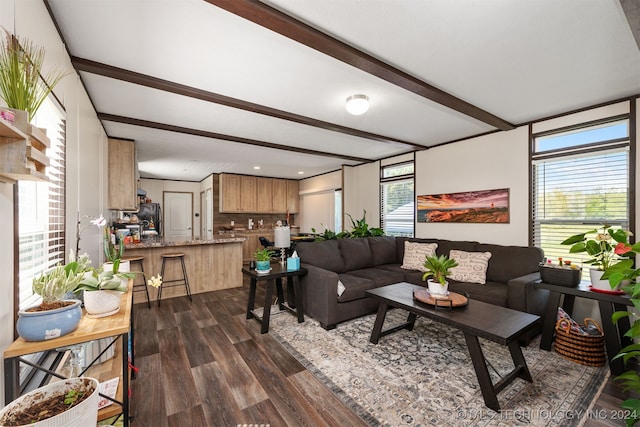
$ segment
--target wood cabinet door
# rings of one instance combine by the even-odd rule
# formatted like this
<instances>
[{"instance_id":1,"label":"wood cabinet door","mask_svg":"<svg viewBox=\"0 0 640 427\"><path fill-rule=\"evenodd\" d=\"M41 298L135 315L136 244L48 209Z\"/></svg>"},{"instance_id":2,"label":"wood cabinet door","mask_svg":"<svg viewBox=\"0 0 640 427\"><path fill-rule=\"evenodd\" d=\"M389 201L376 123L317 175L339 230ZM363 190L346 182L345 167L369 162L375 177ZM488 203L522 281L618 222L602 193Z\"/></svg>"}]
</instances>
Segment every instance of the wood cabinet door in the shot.
<instances>
[{"instance_id":1,"label":"wood cabinet door","mask_svg":"<svg viewBox=\"0 0 640 427\"><path fill-rule=\"evenodd\" d=\"M272 213L286 213L287 209L287 180L281 179L272 179Z\"/></svg>"},{"instance_id":2,"label":"wood cabinet door","mask_svg":"<svg viewBox=\"0 0 640 427\"><path fill-rule=\"evenodd\" d=\"M256 202L257 204L256 196L257 192L256 181L256 177L252 176L241 176L240 192L241 204L241 209L243 212L252 213L256 212Z\"/></svg>"},{"instance_id":3,"label":"wood cabinet door","mask_svg":"<svg viewBox=\"0 0 640 427\"><path fill-rule=\"evenodd\" d=\"M220 176L220 212L241 212L241 203L240 197L241 193L240 182L240 175L222 174Z\"/></svg>"},{"instance_id":4,"label":"wood cabinet door","mask_svg":"<svg viewBox=\"0 0 640 427\"><path fill-rule=\"evenodd\" d=\"M257 178L257 208L256 212L261 213L272 213L272 200L273 196L272 179L270 178Z\"/></svg>"},{"instance_id":5,"label":"wood cabinet door","mask_svg":"<svg viewBox=\"0 0 640 427\"><path fill-rule=\"evenodd\" d=\"M108 139L108 203L109 209L120 210L137 210L137 186L135 170L135 145L134 141L126 140Z\"/></svg>"},{"instance_id":6,"label":"wood cabinet door","mask_svg":"<svg viewBox=\"0 0 640 427\"><path fill-rule=\"evenodd\" d=\"M298 213L299 211L300 200L299 191L299 181L295 180L287 180L287 211L290 213Z\"/></svg>"}]
</instances>

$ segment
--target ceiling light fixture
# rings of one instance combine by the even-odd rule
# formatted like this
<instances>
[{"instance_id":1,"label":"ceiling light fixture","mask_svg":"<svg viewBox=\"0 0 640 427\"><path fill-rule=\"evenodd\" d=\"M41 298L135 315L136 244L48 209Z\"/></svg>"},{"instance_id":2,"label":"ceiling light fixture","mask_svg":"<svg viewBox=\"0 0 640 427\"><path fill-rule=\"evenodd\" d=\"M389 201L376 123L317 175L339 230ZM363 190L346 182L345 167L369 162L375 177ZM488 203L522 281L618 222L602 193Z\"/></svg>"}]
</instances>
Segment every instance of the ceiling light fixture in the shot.
<instances>
[{"instance_id":1,"label":"ceiling light fixture","mask_svg":"<svg viewBox=\"0 0 640 427\"><path fill-rule=\"evenodd\" d=\"M355 115L359 115L363 114L368 110L369 106L369 100L367 96L362 94L357 94L348 97L346 101L346 109L350 114Z\"/></svg>"}]
</instances>

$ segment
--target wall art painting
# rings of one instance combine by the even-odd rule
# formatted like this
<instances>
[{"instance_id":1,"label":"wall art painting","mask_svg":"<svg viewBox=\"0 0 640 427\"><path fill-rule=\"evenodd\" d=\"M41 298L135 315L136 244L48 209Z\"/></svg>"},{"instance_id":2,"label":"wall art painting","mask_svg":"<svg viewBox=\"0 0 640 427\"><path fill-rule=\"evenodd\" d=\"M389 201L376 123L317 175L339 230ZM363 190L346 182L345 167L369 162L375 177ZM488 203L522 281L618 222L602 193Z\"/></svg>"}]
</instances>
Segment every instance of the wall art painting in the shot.
<instances>
[{"instance_id":1,"label":"wall art painting","mask_svg":"<svg viewBox=\"0 0 640 427\"><path fill-rule=\"evenodd\" d=\"M417 196L417 222L424 222L485 223L509 223L509 189L488 190Z\"/></svg>"}]
</instances>

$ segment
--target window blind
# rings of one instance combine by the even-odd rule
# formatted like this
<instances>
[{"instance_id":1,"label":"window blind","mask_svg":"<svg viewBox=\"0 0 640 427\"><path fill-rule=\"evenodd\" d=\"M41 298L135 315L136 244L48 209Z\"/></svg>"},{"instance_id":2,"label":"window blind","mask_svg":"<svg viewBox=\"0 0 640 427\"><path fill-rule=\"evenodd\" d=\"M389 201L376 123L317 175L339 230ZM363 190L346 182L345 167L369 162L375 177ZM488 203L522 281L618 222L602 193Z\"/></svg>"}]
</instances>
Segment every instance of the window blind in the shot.
<instances>
[{"instance_id":1,"label":"window blind","mask_svg":"<svg viewBox=\"0 0 640 427\"><path fill-rule=\"evenodd\" d=\"M415 196L414 185L414 164L413 162L387 166L381 169L381 210L381 226L387 236L401 236L414 237L415 212L414 201Z\"/></svg>"}]
</instances>

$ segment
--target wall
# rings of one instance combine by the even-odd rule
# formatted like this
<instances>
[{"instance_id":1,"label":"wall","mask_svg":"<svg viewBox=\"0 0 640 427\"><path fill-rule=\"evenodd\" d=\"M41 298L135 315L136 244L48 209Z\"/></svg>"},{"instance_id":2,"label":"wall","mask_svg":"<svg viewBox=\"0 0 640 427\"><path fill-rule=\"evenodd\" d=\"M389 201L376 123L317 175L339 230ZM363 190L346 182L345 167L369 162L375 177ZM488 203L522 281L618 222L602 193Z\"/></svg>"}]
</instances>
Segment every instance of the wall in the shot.
<instances>
[{"instance_id":1,"label":"wall","mask_svg":"<svg viewBox=\"0 0 640 427\"><path fill-rule=\"evenodd\" d=\"M69 248L75 247L77 214L84 215L108 215L104 191L106 184L106 136L82 85L72 68L70 60L44 5L41 0L0 0L0 25L8 31L29 39L46 50L45 69L54 66L70 72L56 87L54 91L66 110L67 127L67 171L66 196L67 254ZM14 239L13 223L13 185L0 183L0 222L5 225L0 231L0 286L0 292L4 297L0 303L0 352L4 350L14 339L13 330L13 282L14 270L13 251ZM87 229L82 235L82 240L95 264L101 261L98 229ZM0 401L4 401L4 388L0 388ZM0 376L4 377L3 366L0 365Z\"/></svg>"},{"instance_id":2,"label":"wall","mask_svg":"<svg viewBox=\"0 0 640 427\"><path fill-rule=\"evenodd\" d=\"M343 228L350 231L352 228L351 220L355 221L361 219L366 214L366 221L370 227L380 227L380 163L379 161L353 167L347 166L343 167L344 180L343 185ZM351 218L347 214L351 215Z\"/></svg>"},{"instance_id":3,"label":"wall","mask_svg":"<svg viewBox=\"0 0 640 427\"><path fill-rule=\"evenodd\" d=\"M320 233L326 229L335 230L336 226L334 218L335 210L334 200L335 196L335 191L342 188L342 170L333 172L308 178L301 180L299 185L300 201L300 216L298 221L300 226L300 233L311 233L313 228Z\"/></svg>"}]
</instances>

